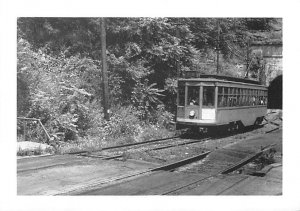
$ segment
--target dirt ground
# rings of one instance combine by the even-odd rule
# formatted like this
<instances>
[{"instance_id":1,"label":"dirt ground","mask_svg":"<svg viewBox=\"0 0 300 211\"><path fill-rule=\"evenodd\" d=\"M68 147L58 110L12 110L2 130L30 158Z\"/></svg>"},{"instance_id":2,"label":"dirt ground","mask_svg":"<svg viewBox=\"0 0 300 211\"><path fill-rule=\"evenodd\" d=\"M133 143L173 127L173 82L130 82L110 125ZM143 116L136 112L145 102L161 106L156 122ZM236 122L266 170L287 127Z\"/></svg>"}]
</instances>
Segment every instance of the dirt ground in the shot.
<instances>
[{"instance_id":1,"label":"dirt ground","mask_svg":"<svg viewBox=\"0 0 300 211\"><path fill-rule=\"evenodd\" d=\"M75 155L63 155L61 156L53 156L34 158L29 158L19 159L17 164L17 195L53 195L58 194L94 184L109 178L117 177L122 175L129 174L155 167L156 165L151 163L131 161L132 162L106 161L99 159L74 156Z\"/></svg>"}]
</instances>

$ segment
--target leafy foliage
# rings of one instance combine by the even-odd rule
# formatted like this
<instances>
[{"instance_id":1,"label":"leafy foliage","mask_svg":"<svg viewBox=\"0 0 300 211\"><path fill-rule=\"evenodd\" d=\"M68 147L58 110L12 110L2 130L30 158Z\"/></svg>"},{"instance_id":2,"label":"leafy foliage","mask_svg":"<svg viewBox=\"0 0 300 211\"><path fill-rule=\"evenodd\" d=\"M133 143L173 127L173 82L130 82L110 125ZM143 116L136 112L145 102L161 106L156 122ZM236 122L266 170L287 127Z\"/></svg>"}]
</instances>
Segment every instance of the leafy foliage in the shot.
<instances>
[{"instance_id":1,"label":"leafy foliage","mask_svg":"<svg viewBox=\"0 0 300 211\"><path fill-rule=\"evenodd\" d=\"M139 82L137 84L133 91L132 100L133 104L136 108L138 113L138 116L143 120L147 120L149 117L150 113L154 111L155 110L157 105L163 103L159 100L159 96L164 96L160 93L164 91L153 87L157 84L154 84L148 85L148 80L145 80L145 83L143 84Z\"/></svg>"}]
</instances>

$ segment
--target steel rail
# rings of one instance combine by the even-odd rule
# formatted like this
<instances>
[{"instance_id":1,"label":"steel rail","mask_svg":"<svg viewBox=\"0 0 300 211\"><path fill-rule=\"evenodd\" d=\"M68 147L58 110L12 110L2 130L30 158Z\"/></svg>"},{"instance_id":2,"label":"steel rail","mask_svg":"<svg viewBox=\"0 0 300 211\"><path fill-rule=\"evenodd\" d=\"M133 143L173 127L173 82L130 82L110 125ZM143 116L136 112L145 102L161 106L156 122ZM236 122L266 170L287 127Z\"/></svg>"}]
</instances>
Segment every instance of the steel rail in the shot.
<instances>
[{"instance_id":1,"label":"steel rail","mask_svg":"<svg viewBox=\"0 0 300 211\"><path fill-rule=\"evenodd\" d=\"M235 186L241 183L247 179L249 178L247 177L245 178L243 178L236 182L230 186L221 191L216 194L217 195L219 195L231 189Z\"/></svg>"},{"instance_id":2,"label":"steel rail","mask_svg":"<svg viewBox=\"0 0 300 211\"><path fill-rule=\"evenodd\" d=\"M243 159L235 164L226 169L222 171L221 170L221 174L227 174L232 172L240 168L260 156L268 150L270 149L270 146L266 147L264 147L264 149L256 153L255 154L245 158L246 159Z\"/></svg>"},{"instance_id":3,"label":"steel rail","mask_svg":"<svg viewBox=\"0 0 300 211\"><path fill-rule=\"evenodd\" d=\"M272 121L270 121L270 124L272 124L276 126L280 126L281 125Z\"/></svg>"},{"instance_id":4,"label":"steel rail","mask_svg":"<svg viewBox=\"0 0 300 211\"><path fill-rule=\"evenodd\" d=\"M106 150L120 148L126 147L133 146L141 145L151 143L163 141L171 139L175 139L181 137L179 136L173 136L175 137L170 137L158 139L141 142L133 143L128 144L120 145L105 147L99 150L94 150L90 151L86 150L79 151L66 153L64 154L75 154L88 153L101 151Z\"/></svg>"},{"instance_id":5,"label":"steel rail","mask_svg":"<svg viewBox=\"0 0 300 211\"><path fill-rule=\"evenodd\" d=\"M189 163L194 162L198 160L202 159L208 155L212 151L208 151L203 153L199 155L198 155L188 158L175 162L159 167L152 169L152 171L167 170L171 170L177 168L177 167L185 165Z\"/></svg>"},{"instance_id":6,"label":"steel rail","mask_svg":"<svg viewBox=\"0 0 300 211\"><path fill-rule=\"evenodd\" d=\"M267 135L267 133L271 133L271 132L281 129L278 127L274 129L272 129L270 130L265 132Z\"/></svg>"},{"instance_id":7,"label":"steel rail","mask_svg":"<svg viewBox=\"0 0 300 211\"><path fill-rule=\"evenodd\" d=\"M20 173L32 171L37 171L39 170L51 168L59 166L63 166L68 164L71 162L66 162L68 163L61 163L50 165L40 167L27 169L19 170L17 170L17 173Z\"/></svg>"},{"instance_id":8,"label":"steel rail","mask_svg":"<svg viewBox=\"0 0 300 211\"><path fill-rule=\"evenodd\" d=\"M194 141L190 141L176 144L172 144L165 146L158 147L150 149L149 148L149 152L150 150L154 150L154 151L163 149L175 147L180 146L192 144L202 142L207 140L211 140L211 138L205 138L200 140Z\"/></svg>"},{"instance_id":9,"label":"steel rail","mask_svg":"<svg viewBox=\"0 0 300 211\"><path fill-rule=\"evenodd\" d=\"M109 160L123 157L123 155L109 156L101 155L87 154L79 154L78 156L90 157L95 158L100 158L104 160Z\"/></svg>"},{"instance_id":10,"label":"steel rail","mask_svg":"<svg viewBox=\"0 0 300 211\"><path fill-rule=\"evenodd\" d=\"M142 145L144 144L157 142L162 141L173 139L181 137L179 136L176 136L172 137L164 138L152 140L142 142L127 144L116 146L114 146L102 148L102 150L106 150L110 149L121 148L131 146Z\"/></svg>"},{"instance_id":11,"label":"steel rail","mask_svg":"<svg viewBox=\"0 0 300 211\"><path fill-rule=\"evenodd\" d=\"M175 147L187 145L195 143L203 142L204 141L212 139L210 138L205 138L200 140L194 141L189 141L180 143L172 144L164 146L157 147L144 150L141 151L149 151L154 150L154 151L163 149ZM95 158L100 158L104 160L110 160L124 157L124 155L109 156L103 155L91 154L87 152L83 153L78 154L78 156L90 157ZM154 158L162 160L166 162L166 160L160 158L154 157Z\"/></svg>"}]
</instances>

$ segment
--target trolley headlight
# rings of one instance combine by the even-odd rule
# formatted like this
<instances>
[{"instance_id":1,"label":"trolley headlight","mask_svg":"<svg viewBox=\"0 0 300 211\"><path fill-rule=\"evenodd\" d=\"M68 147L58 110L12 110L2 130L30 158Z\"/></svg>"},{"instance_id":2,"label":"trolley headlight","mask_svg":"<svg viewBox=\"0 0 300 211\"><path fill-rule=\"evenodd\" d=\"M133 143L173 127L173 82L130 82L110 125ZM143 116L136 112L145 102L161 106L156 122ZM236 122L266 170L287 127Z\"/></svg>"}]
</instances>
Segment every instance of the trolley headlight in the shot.
<instances>
[{"instance_id":1,"label":"trolley headlight","mask_svg":"<svg viewBox=\"0 0 300 211\"><path fill-rule=\"evenodd\" d=\"M193 110L189 112L189 118L192 119L195 117L195 110L194 112Z\"/></svg>"}]
</instances>

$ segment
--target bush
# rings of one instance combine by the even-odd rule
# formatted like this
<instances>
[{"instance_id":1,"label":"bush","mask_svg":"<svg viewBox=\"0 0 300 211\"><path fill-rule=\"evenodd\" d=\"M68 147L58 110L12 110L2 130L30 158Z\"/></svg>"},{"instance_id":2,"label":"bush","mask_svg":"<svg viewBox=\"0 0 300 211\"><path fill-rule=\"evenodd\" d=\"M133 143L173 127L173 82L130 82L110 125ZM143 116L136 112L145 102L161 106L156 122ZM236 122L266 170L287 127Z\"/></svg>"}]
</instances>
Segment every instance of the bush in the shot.
<instances>
[{"instance_id":1,"label":"bush","mask_svg":"<svg viewBox=\"0 0 300 211\"><path fill-rule=\"evenodd\" d=\"M156 111L152 113L151 118L151 123L156 125L157 127L162 128L167 128L172 121L174 121L174 114L171 113L165 110L165 106L161 104L157 106L157 110Z\"/></svg>"},{"instance_id":2,"label":"bush","mask_svg":"<svg viewBox=\"0 0 300 211\"><path fill-rule=\"evenodd\" d=\"M48 132L54 136L58 133L65 133L62 137L63 141L75 140L80 136L85 136L87 129L91 127L88 105L92 95L99 93L100 82L100 78L94 77L99 75L99 71L93 60L78 55L72 56L68 58L63 54L56 57L50 56L44 53L42 49L37 52L33 51L29 43L21 39L18 42L18 65L17 70L20 88L22 87L21 81L28 84L26 92L26 100L22 100L22 96L18 94L18 114L28 117L41 119Z\"/></svg>"},{"instance_id":3,"label":"bush","mask_svg":"<svg viewBox=\"0 0 300 211\"><path fill-rule=\"evenodd\" d=\"M147 126L143 128L141 133L137 136L135 138L136 142L141 142L146 141L163 138L170 137L172 136L172 132L171 132L164 128L160 128L154 125L147 125Z\"/></svg>"},{"instance_id":4,"label":"bush","mask_svg":"<svg viewBox=\"0 0 300 211\"><path fill-rule=\"evenodd\" d=\"M117 138L125 136L133 136L139 133L139 126L141 123L136 114L135 115L136 111L132 106L126 107L117 106L117 107L112 108L111 111L110 121L106 121L103 116L103 113L96 110L94 110L93 115L91 122L92 127L88 130L88 134L91 136L99 135L103 137Z\"/></svg>"}]
</instances>

